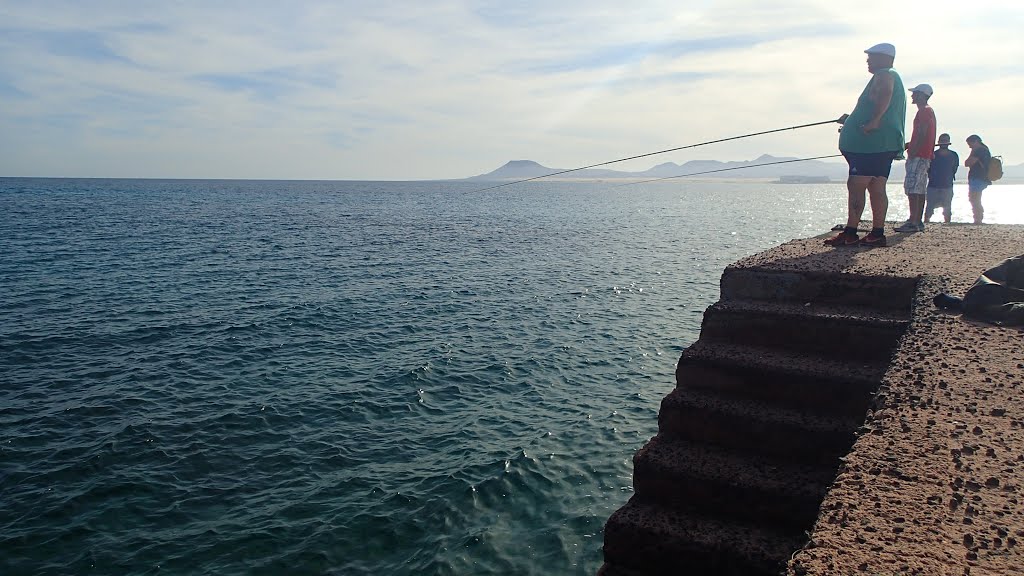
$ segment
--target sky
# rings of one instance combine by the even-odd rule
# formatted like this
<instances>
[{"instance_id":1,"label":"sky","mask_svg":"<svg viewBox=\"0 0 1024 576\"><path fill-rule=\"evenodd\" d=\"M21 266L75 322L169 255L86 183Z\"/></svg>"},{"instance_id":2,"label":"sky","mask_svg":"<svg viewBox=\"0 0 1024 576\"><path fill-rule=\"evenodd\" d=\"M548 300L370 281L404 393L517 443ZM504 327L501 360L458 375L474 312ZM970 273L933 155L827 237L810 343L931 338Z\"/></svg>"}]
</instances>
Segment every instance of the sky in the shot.
<instances>
[{"instance_id":1,"label":"sky","mask_svg":"<svg viewBox=\"0 0 1024 576\"><path fill-rule=\"evenodd\" d=\"M907 87L929 82L940 132L951 133L955 150L966 156L965 136L976 132L1008 166L1024 162L1024 2L758 1L483 0L278 2L255 0L149 2L100 0L49 1L0 1L0 176L390 180L457 179L488 172L511 160L532 160L553 168L571 168L717 139L832 119L850 111L869 77L863 49L879 42L892 42L898 51L895 66ZM750 160L762 155L809 157L836 153L838 125L824 125L696 148L608 166L620 170L643 170L661 162L703 159Z\"/></svg>"}]
</instances>

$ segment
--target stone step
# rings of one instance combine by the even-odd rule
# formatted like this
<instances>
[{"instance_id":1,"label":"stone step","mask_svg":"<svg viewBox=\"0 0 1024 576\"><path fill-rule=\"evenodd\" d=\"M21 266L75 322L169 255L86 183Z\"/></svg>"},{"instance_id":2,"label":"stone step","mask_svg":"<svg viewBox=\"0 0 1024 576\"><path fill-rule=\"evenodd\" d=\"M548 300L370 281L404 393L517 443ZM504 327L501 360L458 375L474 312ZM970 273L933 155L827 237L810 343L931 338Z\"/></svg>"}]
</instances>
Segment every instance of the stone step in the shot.
<instances>
[{"instance_id":1,"label":"stone step","mask_svg":"<svg viewBox=\"0 0 1024 576\"><path fill-rule=\"evenodd\" d=\"M767 403L792 407L800 410L854 417L865 414L871 399L887 369L887 363L864 360L837 359L770 347L742 345L702 338L682 352L675 374L677 386L686 386L696 389L712 389L718 394L740 396Z\"/></svg>"},{"instance_id":2,"label":"stone step","mask_svg":"<svg viewBox=\"0 0 1024 576\"><path fill-rule=\"evenodd\" d=\"M787 458L770 458L761 455L729 452L713 446L674 439L659 434L634 455L634 492L646 501L721 518L728 518L794 532L798 534L812 527L825 492L835 477L839 463L813 465L794 463Z\"/></svg>"},{"instance_id":3,"label":"stone step","mask_svg":"<svg viewBox=\"0 0 1024 576\"><path fill-rule=\"evenodd\" d=\"M787 458L800 462L830 463L848 451L855 437L855 430L863 423L864 415L843 417L834 415L820 415L794 409L770 405L756 400L719 395L710 391L686 387L677 387L662 400L659 416L659 433L678 439L718 446L734 452L765 455L771 457Z\"/></svg>"},{"instance_id":4,"label":"stone step","mask_svg":"<svg viewBox=\"0 0 1024 576\"><path fill-rule=\"evenodd\" d=\"M701 332L701 338L755 346L772 347L828 357L888 362L909 322L905 316L861 307L777 302L737 301L720 301L705 310Z\"/></svg>"},{"instance_id":5,"label":"stone step","mask_svg":"<svg viewBox=\"0 0 1024 576\"><path fill-rule=\"evenodd\" d=\"M804 544L805 534L784 535L753 525L728 522L650 503L634 495L627 504L615 512L606 523L604 531L604 557L606 563L632 570L632 574L713 574L717 576L745 575L751 576L780 574L789 556Z\"/></svg>"},{"instance_id":6,"label":"stone step","mask_svg":"<svg viewBox=\"0 0 1024 576\"><path fill-rule=\"evenodd\" d=\"M886 276L869 276L829 271L789 270L769 269L737 263L726 268L720 282L722 300L752 300L787 301L805 303L860 305L909 312L918 280L914 278Z\"/></svg>"}]
</instances>

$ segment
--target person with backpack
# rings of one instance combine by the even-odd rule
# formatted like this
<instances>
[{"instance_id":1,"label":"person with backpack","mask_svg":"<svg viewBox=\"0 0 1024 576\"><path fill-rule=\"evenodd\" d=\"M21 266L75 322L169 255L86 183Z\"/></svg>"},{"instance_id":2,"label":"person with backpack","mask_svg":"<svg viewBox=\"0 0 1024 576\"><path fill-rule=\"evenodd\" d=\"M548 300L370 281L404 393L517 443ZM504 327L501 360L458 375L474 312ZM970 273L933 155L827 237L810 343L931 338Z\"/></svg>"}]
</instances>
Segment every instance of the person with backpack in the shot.
<instances>
[{"instance_id":1,"label":"person with backpack","mask_svg":"<svg viewBox=\"0 0 1024 576\"><path fill-rule=\"evenodd\" d=\"M968 177L969 198L973 211L974 224L982 224L984 211L981 200L982 193L991 183L989 176L989 167L992 157L990 150L982 141L980 136L973 134L966 139L967 144L971 149L971 153L965 161L964 166L969 168Z\"/></svg>"}]
</instances>

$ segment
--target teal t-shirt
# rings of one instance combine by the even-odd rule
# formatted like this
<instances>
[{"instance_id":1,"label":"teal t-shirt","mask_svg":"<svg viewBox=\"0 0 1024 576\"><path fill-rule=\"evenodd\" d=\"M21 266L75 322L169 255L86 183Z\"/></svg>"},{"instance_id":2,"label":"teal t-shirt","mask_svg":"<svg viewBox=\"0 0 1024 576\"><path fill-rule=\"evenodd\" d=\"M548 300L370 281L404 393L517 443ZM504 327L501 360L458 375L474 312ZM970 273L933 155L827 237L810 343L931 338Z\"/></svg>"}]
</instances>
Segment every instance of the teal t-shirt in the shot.
<instances>
[{"instance_id":1,"label":"teal t-shirt","mask_svg":"<svg viewBox=\"0 0 1024 576\"><path fill-rule=\"evenodd\" d=\"M881 120L879 129L869 134L864 134L860 127L870 121L873 115L874 103L870 96L872 85L877 76L873 76L864 89L858 100L855 108L846 120L841 130L839 142L839 149L844 152L864 153L897 152L897 158L902 158L905 147L906 93L901 79L897 72L890 68L879 73L890 73L894 81L893 92L890 103Z\"/></svg>"}]
</instances>

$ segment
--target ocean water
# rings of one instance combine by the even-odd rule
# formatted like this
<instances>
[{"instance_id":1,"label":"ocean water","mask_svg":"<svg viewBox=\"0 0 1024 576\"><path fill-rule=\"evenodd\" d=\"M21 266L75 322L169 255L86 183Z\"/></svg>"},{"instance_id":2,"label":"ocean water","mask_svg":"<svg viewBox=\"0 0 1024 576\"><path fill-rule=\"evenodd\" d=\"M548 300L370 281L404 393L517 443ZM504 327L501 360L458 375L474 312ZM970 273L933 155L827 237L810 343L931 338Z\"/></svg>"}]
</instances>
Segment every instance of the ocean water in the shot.
<instances>
[{"instance_id":1,"label":"ocean water","mask_svg":"<svg viewBox=\"0 0 1024 576\"><path fill-rule=\"evenodd\" d=\"M532 182L480 193L480 183L436 183L0 179L0 574L593 574L601 564L602 524L631 495L631 455L656 431L658 402L671 388L678 354L698 337L702 311L718 298L718 280L726 264L789 239L822 233L846 214L842 184L807 185L673 181L627 186L604 182ZM991 221L1020 219L1021 189L1010 186L986 192ZM899 191L891 191L893 220L907 215ZM958 189L955 219L969 219L965 192Z\"/></svg>"}]
</instances>

